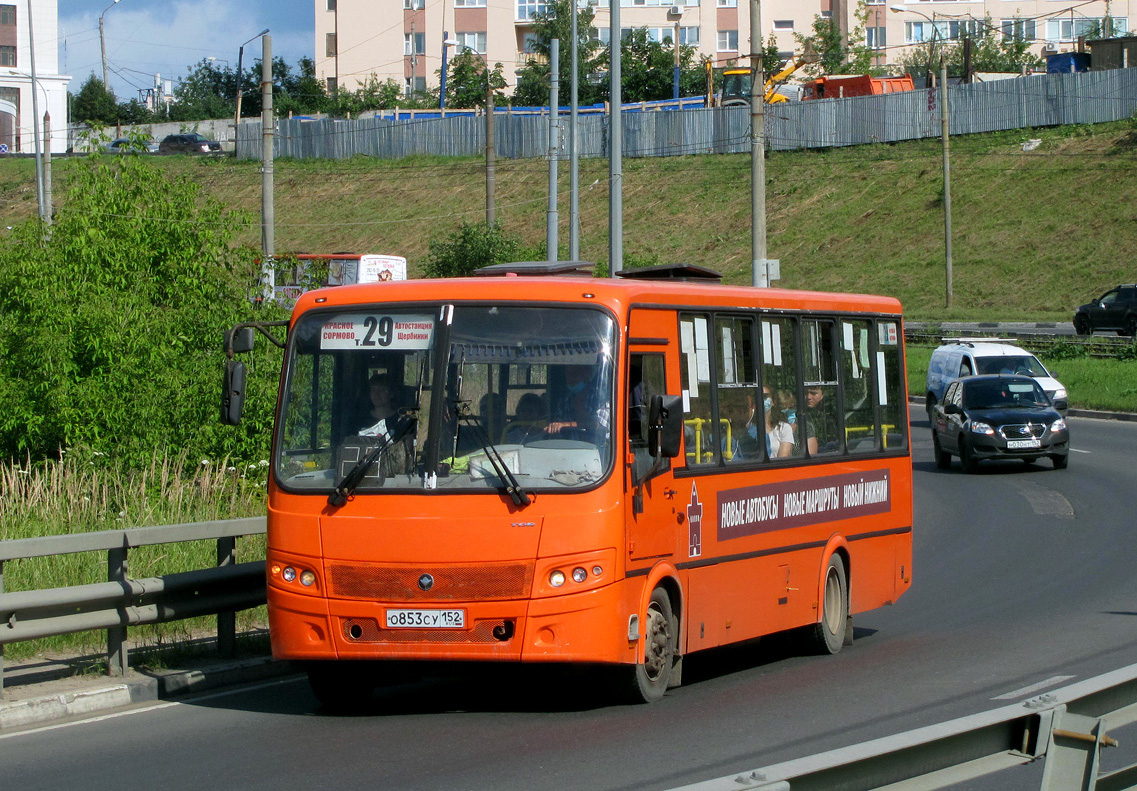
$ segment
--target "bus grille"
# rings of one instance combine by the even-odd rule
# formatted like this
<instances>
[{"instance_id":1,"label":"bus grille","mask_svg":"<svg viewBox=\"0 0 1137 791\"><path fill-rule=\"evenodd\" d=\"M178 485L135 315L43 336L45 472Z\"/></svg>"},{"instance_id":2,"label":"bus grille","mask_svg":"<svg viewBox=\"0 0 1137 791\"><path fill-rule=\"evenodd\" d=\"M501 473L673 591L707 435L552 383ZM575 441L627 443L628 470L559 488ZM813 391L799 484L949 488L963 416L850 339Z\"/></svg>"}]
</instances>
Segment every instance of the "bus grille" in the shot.
<instances>
[{"instance_id":1,"label":"bus grille","mask_svg":"<svg viewBox=\"0 0 1137 791\"><path fill-rule=\"evenodd\" d=\"M333 595L346 598L392 602L409 601L480 601L525 598L529 596L533 571L532 563L501 563L472 566L406 567L391 567L372 565L331 564L329 570L330 587ZM428 590L423 590L419 581L428 574L433 581Z\"/></svg>"},{"instance_id":2,"label":"bus grille","mask_svg":"<svg viewBox=\"0 0 1137 791\"><path fill-rule=\"evenodd\" d=\"M364 618L343 619L342 630L344 638L350 642L359 643L501 643L500 639L494 637L493 629L506 627L506 621L500 620L478 621L470 630L414 629L381 629L376 619Z\"/></svg>"}]
</instances>

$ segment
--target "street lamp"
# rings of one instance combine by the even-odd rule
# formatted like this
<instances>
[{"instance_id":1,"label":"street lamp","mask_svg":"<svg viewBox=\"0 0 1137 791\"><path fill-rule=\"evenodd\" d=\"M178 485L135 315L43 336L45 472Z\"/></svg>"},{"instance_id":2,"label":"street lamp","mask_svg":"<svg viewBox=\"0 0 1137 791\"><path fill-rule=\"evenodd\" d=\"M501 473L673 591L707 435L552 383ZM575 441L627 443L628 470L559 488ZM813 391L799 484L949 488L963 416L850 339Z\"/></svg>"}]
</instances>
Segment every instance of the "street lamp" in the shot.
<instances>
[{"instance_id":1,"label":"street lamp","mask_svg":"<svg viewBox=\"0 0 1137 791\"><path fill-rule=\"evenodd\" d=\"M240 45L236 77L237 90L234 132L234 143L236 143L237 129L239 125L242 96L242 89L241 80L243 56L243 49L245 45L268 34L271 30L267 28Z\"/></svg>"},{"instance_id":2,"label":"street lamp","mask_svg":"<svg viewBox=\"0 0 1137 791\"><path fill-rule=\"evenodd\" d=\"M113 0L113 2L104 9L99 18L99 29L101 52L103 79L104 88L109 91L109 81L108 66L106 52L104 28L104 15L120 0Z\"/></svg>"}]
</instances>

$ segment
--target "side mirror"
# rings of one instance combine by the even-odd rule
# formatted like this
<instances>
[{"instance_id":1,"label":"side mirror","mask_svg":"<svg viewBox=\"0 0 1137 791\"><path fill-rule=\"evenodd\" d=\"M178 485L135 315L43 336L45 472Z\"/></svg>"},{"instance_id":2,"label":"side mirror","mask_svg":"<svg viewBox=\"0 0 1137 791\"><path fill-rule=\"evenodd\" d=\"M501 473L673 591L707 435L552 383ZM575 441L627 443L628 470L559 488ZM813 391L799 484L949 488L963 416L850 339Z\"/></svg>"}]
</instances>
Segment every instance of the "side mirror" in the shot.
<instances>
[{"instance_id":1,"label":"side mirror","mask_svg":"<svg viewBox=\"0 0 1137 791\"><path fill-rule=\"evenodd\" d=\"M241 420L246 379L246 367L244 362L232 360L226 360L223 380L223 389L221 403L221 422L226 425L238 425Z\"/></svg>"},{"instance_id":2,"label":"side mirror","mask_svg":"<svg viewBox=\"0 0 1137 791\"><path fill-rule=\"evenodd\" d=\"M962 414L962 409L958 404L950 403L945 405L943 410L945 414L957 415Z\"/></svg>"},{"instance_id":3,"label":"side mirror","mask_svg":"<svg viewBox=\"0 0 1137 791\"><path fill-rule=\"evenodd\" d=\"M255 333L253 327L239 327L231 330L226 333L225 342L225 349L227 353L246 353L252 351L254 347Z\"/></svg>"},{"instance_id":4,"label":"side mirror","mask_svg":"<svg viewBox=\"0 0 1137 791\"><path fill-rule=\"evenodd\" d=\"M653 395L650 400L649 411L648 440L652 455L658 455L665 458L675 458L680 454L682 437L682 396L666 395Z\"/></svg>"}]
</instances>

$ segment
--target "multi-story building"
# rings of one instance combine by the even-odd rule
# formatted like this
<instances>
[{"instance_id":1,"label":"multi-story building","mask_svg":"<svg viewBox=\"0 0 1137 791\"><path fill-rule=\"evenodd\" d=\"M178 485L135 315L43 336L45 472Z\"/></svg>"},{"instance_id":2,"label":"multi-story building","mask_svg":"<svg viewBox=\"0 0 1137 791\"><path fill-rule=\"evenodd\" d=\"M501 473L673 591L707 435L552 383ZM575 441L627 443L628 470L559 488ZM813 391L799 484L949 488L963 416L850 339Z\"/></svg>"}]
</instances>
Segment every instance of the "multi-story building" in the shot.
<instances>
[{"instance_id":1,"label":"multi-story building","mask_svg":"<svg viewBox=\"0 0 1137 791\"><path fill-rule=\"evenodd\" d=\"M489 64L502 63L510 90L516 85L517 72L525 65L534 16L546 9L543 0L514 0L504 3L481 0L315 0L316 73L328 86L354 90L374 75L378 80L395 79L407 93L438 86L441 64L463 46L477 51ZM787 58L799 47L795 35L811 36L815 17L833 17L844 31L863 28L865 44L879 51L878 64L896 64L905 52L933 39L958 39L989 24L1000 34L1029 39L1037 55L1073 49L1079 36L1104 30L1107 17L1114 31L1127 32L1130 0L916 0L902 4L894 0L761 0L761 41L773 35L783 56ZM621 29L646 27L655 40L672 39L677 25L680 43L692 45L720 66L749 55L751 27L749 0L620 0ZM606 43L610 34L609 0L588 0L596 10L593 35Z\"/></svg>"},{"instance_id":2,"label":"multi-story building","mask_svg":"<svg viewBox=\"0 0 1137 791\"><path fill-rule=\"evenodd\" d=\"M51 152L60 153L66 150L68 137L67 88L71 76L58 74L58 15L57 0L23 0L17 3L0 3L0 146L11 152L33 152L36 142L33 106L38 104L40 141L46 143L43 133L43 115L49 112L51 128ZM34 102L32 89L39 89ZM35 78L33 86L33 51ZM33 15L28 24L28 11Z\"/></svg>"}]
</instances>

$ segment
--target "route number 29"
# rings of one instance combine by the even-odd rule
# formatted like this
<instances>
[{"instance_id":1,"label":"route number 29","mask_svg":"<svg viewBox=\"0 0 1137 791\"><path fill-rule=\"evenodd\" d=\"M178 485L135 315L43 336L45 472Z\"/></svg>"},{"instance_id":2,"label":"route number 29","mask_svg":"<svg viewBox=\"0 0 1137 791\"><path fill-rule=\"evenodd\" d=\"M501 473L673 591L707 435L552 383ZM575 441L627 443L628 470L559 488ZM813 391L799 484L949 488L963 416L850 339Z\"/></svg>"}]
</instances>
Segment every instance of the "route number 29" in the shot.
<instances>
[{"instance_id":1,"label":"route number 29","mask_svg":"<svg viewBox=\"0 0 1137 791\"><path fill-rule=\"evenodd\" d=\"M393 339L393 330L394 322L390 316L385 316L378 318L369 315L363 322L366 329L366 334L360 342L360 346L389 346Z\"/></svg>"}]
</instances>

